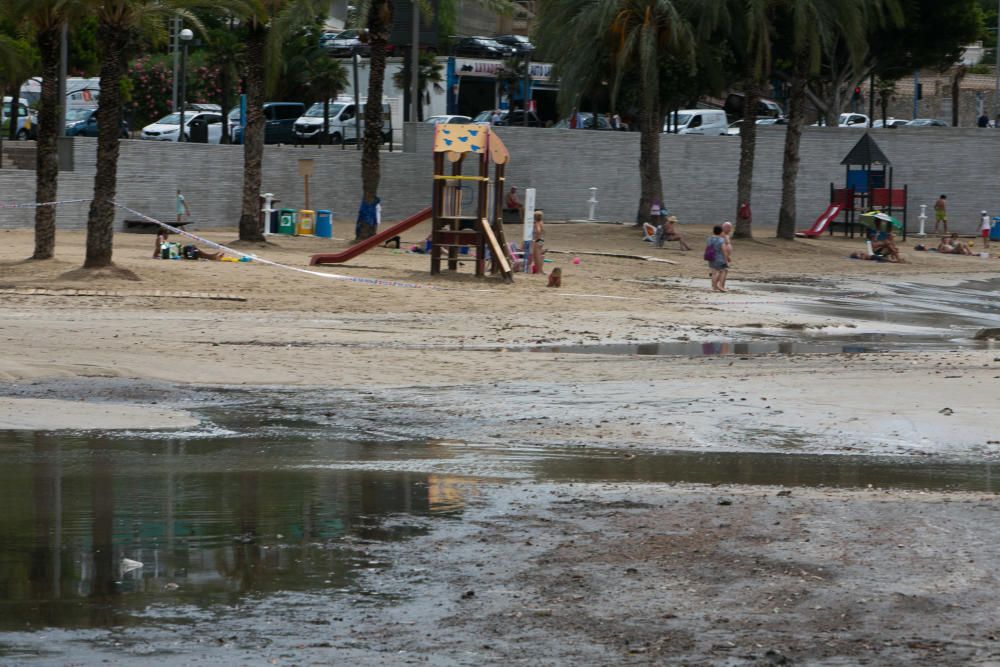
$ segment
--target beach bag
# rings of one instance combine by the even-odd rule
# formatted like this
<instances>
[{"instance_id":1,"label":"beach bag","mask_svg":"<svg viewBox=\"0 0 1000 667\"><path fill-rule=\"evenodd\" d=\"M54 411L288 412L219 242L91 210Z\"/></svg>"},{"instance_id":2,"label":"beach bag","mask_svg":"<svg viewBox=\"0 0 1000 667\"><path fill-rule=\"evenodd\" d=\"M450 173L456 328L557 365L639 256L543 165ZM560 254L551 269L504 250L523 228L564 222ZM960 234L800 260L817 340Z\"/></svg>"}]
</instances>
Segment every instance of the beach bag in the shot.
<instances>
[{"instance_id":1,"label":"beach bag","mask_svg":"<svg viewBox=\"0 0 1000 667\"><path fill-rule=\"evenodd\" d=\"M704 260L711 262L716 259L716 247L714 243L710 240L706 246L704 253Z\"/></svg>"}]
</instances>

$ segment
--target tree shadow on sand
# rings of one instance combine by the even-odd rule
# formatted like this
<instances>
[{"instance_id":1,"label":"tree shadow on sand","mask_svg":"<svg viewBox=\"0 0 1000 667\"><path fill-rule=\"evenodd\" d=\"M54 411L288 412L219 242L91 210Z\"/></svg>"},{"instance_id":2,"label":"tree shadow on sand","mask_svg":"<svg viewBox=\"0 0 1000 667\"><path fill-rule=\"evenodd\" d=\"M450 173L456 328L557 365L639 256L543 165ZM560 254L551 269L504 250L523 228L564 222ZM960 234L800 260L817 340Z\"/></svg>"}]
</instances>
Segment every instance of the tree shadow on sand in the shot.
<instances>
[{"instance_id":1,"label":"tree shadow on sand","mask_svg":"<svg viewBox=\"0 0 1000 667\"><path fill-rule=\"evenodd\" d=\"M61 274L57 280L87 282L94 282L106 280L140 282L141 278L131 270L114 265L109 267L93 268L80 268Z\"/></svg>"}]
</instances>

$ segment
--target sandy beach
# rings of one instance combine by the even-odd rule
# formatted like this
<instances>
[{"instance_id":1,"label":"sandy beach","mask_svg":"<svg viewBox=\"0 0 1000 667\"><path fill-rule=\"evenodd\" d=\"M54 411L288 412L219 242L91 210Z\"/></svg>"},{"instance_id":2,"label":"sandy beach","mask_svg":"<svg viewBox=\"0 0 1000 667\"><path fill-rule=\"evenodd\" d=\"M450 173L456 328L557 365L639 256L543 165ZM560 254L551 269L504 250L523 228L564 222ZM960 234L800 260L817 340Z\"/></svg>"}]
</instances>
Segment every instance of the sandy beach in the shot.
<instances>
[{"instance_id":1,"label":"sandy beach","mask_svg":"<svg viewBox=\"0 0 1000 667\"><path fill-rule=\"evenodd\" d=\"M309 254L345 248L348 242L286 236L247 251L280 264L151 260L152 235L117 234L115 264L130 275L82 272L83 233L59 233L55 261L30 262L31 231L0 231L0 430L189 430L205 419L204 406L229 389L339 401L327 418L372 438L462 443L495 451L525 446L632 460L675 451L829 457L878 456L920 461L992 462L1000 458L997 412L1000 345L970 338L995 319L995 279L1000 260L937 255L903 244L905 265L851 260L860 239L737 241L728 294L710 292L701 250L707 227L681 227L694 250L653 249L632 226L552 223L545 232L552 264L563 269L563 288L547 289L545 276L517 275L513 285L474 277L468 261L457 275L429 276L429 257L404 251L428 233L419 227L404 235L403 251L379 247L345 266L308 267ZM638 484L610 480L600 483L479 483L465 519L404 544L370 546L370 553L395 563L388 571L368 574L372 586L410 591L403 601L382 603L379 615L321 600L280 613L281 622L300 627L306 615L337 614L336 623L270 638L263 656L283 664L312 659L377 664L427 660L450 664L901 664L940 665L997 664L995 608L982 593L993 588L1000 557L988 532L998 505L994 494L788 487L686 483ZM452 475L482 476L486 468L471 461L450 468ZM251 659L237 640L220 661ZM64 657L88 660L115 654L93 648ZM212 230L205 237L226 245L236 232ZM409 286L376 286L352 279L395 281ZM326 637L343 626L351 641Z\"/></svg>"}]
</instances>

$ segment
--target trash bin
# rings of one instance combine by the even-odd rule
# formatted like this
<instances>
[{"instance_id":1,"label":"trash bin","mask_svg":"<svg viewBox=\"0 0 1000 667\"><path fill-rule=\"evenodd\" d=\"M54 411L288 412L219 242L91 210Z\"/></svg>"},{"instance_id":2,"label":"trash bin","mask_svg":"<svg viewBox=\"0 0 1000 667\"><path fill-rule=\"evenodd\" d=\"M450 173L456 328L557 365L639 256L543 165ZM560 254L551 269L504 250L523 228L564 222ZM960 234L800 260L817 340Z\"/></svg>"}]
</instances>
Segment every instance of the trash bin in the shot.
<instances>
[{"instance_id":1,"label":"trash bin","mask_svg":"<svg viewBox=\"0 0 1000 667\"><path fill-rule=\"evenodd\" d=\"M268 233L277 234L279 229L280 223L280 211L276 209L271 211L268 222Z\"/></svg>"},{"instance_id":2,"label":"trash bin","mask_svg":"<svg viewBox=\"0 0 1000 667\"><path fill-rule=\"evenodd\" d=\"M296 227L296 235L313 235L315 231L316 211L304 209L298 212Z\"/></svg>"},{"instance_id":3,"label":"trash bin","mask_svg":"<svg viewBox=\"0 0 1000 667\"><path fill-rule=\"evenodd\" d=\"M1000 216L994 216L992 219L992 224L991 229L989 235L989 239L995 241L1000 241Z\"/></svg>"},{"instance_id":4,"label":"trash bin","mask_svg":"<svg viewBox=\"0 0 1000 667\"><path fill-rule=\"evenodd\" d=\"M192 143L208 143L208 135L207 120L203 117L198 117L191 121L189 125L189 135L188 140Z\"/></svg>"},{"instance_id":5,"label":"trash bin","mask_svg":"<svg viewBox=\"0 0 1000 667\"><path fill-rule=\"evenodd\" d=\"M277 233L288 235L294 235L296 231L296 211L293 209L280 209L279 216L279 221Z\"/></svg>"},{"instance_id":6,"label":"trash bin","mask_svg":"<svg viewBox=\"0 0 1000 667\"><path fill-rule=\"evenodd\" d=\"M332 212L329 210L318 210L316 218L315 233L316 236L324 238L332 238Z\"/></svg>"}]
</instances>

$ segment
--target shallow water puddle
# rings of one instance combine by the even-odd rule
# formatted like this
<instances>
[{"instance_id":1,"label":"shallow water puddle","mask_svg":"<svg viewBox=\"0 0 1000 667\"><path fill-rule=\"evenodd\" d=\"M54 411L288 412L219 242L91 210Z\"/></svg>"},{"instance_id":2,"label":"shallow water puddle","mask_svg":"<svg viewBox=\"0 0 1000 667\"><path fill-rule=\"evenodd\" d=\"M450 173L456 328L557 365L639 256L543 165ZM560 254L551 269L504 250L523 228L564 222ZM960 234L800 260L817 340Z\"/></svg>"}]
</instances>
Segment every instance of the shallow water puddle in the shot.
<instances>
[{"instance_id":1,"label":"shallow water puddle","mask_svg":"<svg viewBox=\"0 0 1000 667\"><path fill-rule=\"evenodd\" d=\"M510 351L584 354L693 357L735 356L746 356L770 354L786 355L807 354L867 354L903 350L943 350L964 347L986 348L990 343L983 341L957 342L949 338L940 337L867 334L850 337L835 337L813 336L806 340L758 340L752 341L728 339L724 340L701 341L560 345L537 346L522 348L506 347Z\"/></svg>"},{"instance_id":2,"label":"shallow water puddle","mask_svg":"<svg viewBox=\"0 0 1000 667\"><path fill-rule=\"evenodd\" d=\"M388 444L326 441L293 437L152 439L66 436L37 433L0 435L0 487L5 510L0 517L0 582L7 593L0 603L0 631L48 627L86 628L147 623L148 609L210 609L238 604L243 598L299 591L341 595L382 595L359 584L360 576L390 565L368 557L366 543L401 540L427 531L436 517L460 519L464 505L476 501L480 480L510 478L556 481L689 483L937 489L996 490L992 464L761 453L624 452L601 449L479 446L456 442ZM471 468L487 473L478 477L465 474ZM423 470L433 461L437 472Z\"/></svg>"}]
</instances>

